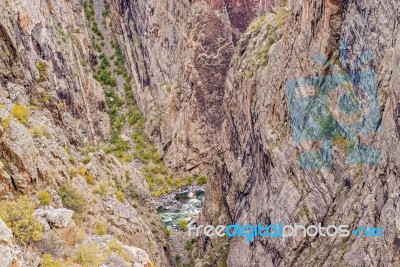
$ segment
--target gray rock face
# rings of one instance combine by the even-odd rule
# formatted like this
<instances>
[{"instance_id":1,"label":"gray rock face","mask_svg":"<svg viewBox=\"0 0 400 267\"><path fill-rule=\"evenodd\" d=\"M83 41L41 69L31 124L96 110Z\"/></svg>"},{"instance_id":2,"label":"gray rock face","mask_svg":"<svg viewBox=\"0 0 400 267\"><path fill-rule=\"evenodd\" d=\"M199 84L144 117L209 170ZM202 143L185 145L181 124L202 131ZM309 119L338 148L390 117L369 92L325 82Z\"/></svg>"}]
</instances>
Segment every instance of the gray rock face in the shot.
<instances>
[{"instance_id":1,"label":"gray rock face","mask_svg":"<svg viewBox=\"0 0 400 267\"><path fill-rule=\"evenodd\" d=\"M223 107L224 85L231 58L240 35L261 10L267 10L274 6L279 5L280 1L221 1L217 0L201 1L165 1L155 0L147 1L141 0L134 2L125 0L113 14L116 29L124 34L117 40L127 53L129 63L135 82L134 90L136 99L147 120L147 131L162 153L167 166L178 173L205 174L209 173L213 165L213 151L217 144L216 137L221 131L225 113Z\"/></svg>"},{"instance_id":2,"label":"gray rock face","mask_svg":"<svg viewBox=\"0 0 400 267\"><path fill-rule=\"evenodd\" d=\"M0 218L0 266L3 267L11 267L14 260L14 257L12 249L12 241L11 243L12 237L12 233L11 231Z\"/></svg>"},{"instance_id":3,"label":"gray rock face","mask_svg":"<svg viewBox=\"0 0 400 267\"><path fill-rule=\"evenodd\" d=\"M123 245L122 248L130 262L134 262L135 264L139 264L140 266L144 266L147 264L151 264L149 257L145 251L139 248L127 246Z\"/></svg>"},{"instance_id":4,"label":"gray rock face","mask_svg":"<svg viewBox=\"0 0 400 267\"><path fill-rule=\"evenodd\" d=\"M22 1L0 1L0 202L4 199L13 199L16 192L29 196L35 205L39 191L48 191L51 195L51 205L61 208L67 206L58 194L60 187L68 184L77 188L85 197L88 212L83 214L83 231L93 234L97 222L101 220L105 227L127 239L127 245L140 244L157 265L170 266L166 255L164 236L153 234L152 230L162 232L161 223L149 228L150 221L157 221L155 210L151 205L148 187L141 174L132 164L119 162L116 158L103 152L110 144L110 117L105 92L110 90L111 86L97 81L97 68L103 51L109 58L115 53L110 44L123 36L121 32L112 31L110 25L106 31L102 24L105 8L103 0L87 1L49 1L45 3L35 4ZM50 231L63 242L60 255L68 254L76 244L77 227L71 219L73 212L65 209L46 210L37 210L35 215L44 227L46 237ZM117 208L117 216L104 210L103 202L100 196L93 193L101 184L115 186L118 181L120 202L111 205ZM102 52L92 40L94 35L93 26L86 13L84 2L94 4L96 19L102 33L102 37L106 36L108 43L102 46ZM41 247L29 246L22 260L24 266L31 266L37 257L48 251L52 240L42 240ZM124 88L123 74L119 74L115 90ZM111 9L115 10L121 4L108 1ZM103 219L103 215L113 217L111 222ZM109 63L108 70L115 67L115 62ZM134 207L140 203L140 215ZM122 139L130 138L130 131ZM109 24L111 19L103 19ZM130 189L126 193L121 189ZM122 216L120 223L118 215ZM145 205L146 199L150 204ZM146 211L144 216L142 210Z\"/></svg>"},{"instance_id":5,"label":"gray rock face","mask_svg":"<svg viewBox=\"0 0 400 267\"><path fill-rule=\"evenodd\" d=\"M0 240L2 243L11 244L12 234L11 230L7 227L5 223L0 219Z\"/></svg>"},{"instance_id":6,"label":"gray rock face","mask_svg":"<svg viewBox=\"0 0 400 267\"><path fill-rule=\"evenodd\" d=\"M291 238L287 239L257 238L250 243L241 238L231 238L227 258L228 266L398 266L400 261L398 250L399 239L398 206L400 184L398 180L400 163L398 124L399 87L398 83L399 51L399 1L290 1L287 17L278 10L272 15L263 16L251 26L238 43L238 52L234 55L225 85L224 111L227 115L220 138L221 146L216 173L209 185L202 217L204 224L213 224L237 222L243 224L282 222L286 224L300 223L305 225L322 223L326 225L349 224L351 229L363 226L371 227L378 226L386 230L383 238L354 237L344 238ZM287 81L305 77L324 77L338 73L358 72L354 64L366 51L371 51L372 59L365 61L360 69L372 68L377 76L379 107L382 118L380 131L357 136L356 146L367 145L379 149L382 158L378 164L349 164L347 151L338 139L334 139L332 151L333 162L331 169L302 169L299 160L304 152L322 147L319 141L297 141L292 133L295 121L291 120L291 115L302 110L290 110L287 94ZM220 241L214 239L201 242L211 254ZM198 266L213 266L207 255ZM327 59L321 62L314 60L317 54L323 54ZM346 40L346 49L339 46L341 40ZM339 63L338 59L346 53L346 60ZM360 82L356 91L369 82Z\"/></svg>"},{"instance_id":7,"label":"gray rock face","mask_svg":"<svg viewBox=\"0 0 400 267\"><path fill-rule=\"evenodd\" d=\"M39 217L45 219L47 223L53 226L58 228L62 228L67 227L74 213L72 210L70 210L63 208L59 208L61 209L47 209L45 210L39 209L35 211L34 216Z\"/></svg>"},{"instance_id":8,"label":"gray rock face","mask_svg":"<svg viewBox=\"0 0 400 267\"><path fill-rule=\"evenodd\" d=\"M384 238L368 239L351 237L347 239L256 239L248 244L242 239L200 239L198 249L202 257L196 266L214 266L227 260L229 266L399 266L399 181L400 95L399 91L400 63L399 0L346 1L342 0L264 1L227 0L181 1L142 0L132 1L108 0L112 19L112 31L104 32L118 42L126 59L132 79L135 98L146 117L146 131L162 153L168 167L178 173L208 174L210 180L200 224L207 224L272 222L299 223L349 224L353 227L364 226L380 226L386 230ZM163 266L169 266L165 239L157 239L143 217L154 216L154 209L142 204L149 198L148 187L140 174L111 156L100 153L87 154L83 151L107 141L110 135L110 118L107 112L105 86L93 78L97 73L92 70L101 54L91 40L94 35L86 18L82 1L41 1L41 5L33 5L28 1L1 1L0 9L0 198L12 198L12 192L34 195L35 191L49 188L55 192L60 186L71 182L83 192L94 192L99 182L121 186L135 196L123 203L116 198L112 189L102 197L88 193L89 206L85 226L89 228L101 222L128 245L145 248L148 257L137 248L131 255L144 261L150 258ZM300 142L292 135L293 127L292 113L299 114L301 110L290 110L286 82L303 77L320 77L355 72L358 66L351 65L370 50L373 60L360 63L359 67L369 67L376 73L379 101L377 106L382 117L380 131L358 136L352 143L333 135L332 168L327 170L301 169L298 161L307 150L321 148L321 140L304 140ZM382 152L379 164L347 164L350 147L373 146ZM37 215L45 228L66 226L72 215L70 211L55 212L40 211ZM4 229L0 250L6 264L10 263L9 233ZM90 158L86 168L94 177L73 176L71 170L82 166ZM366 98L355 85L364 112ZM324 55L327 60L314 61L316 54ZM29 107L30 115L26 118L23 107ZM116 265L122 260L116 255L112 255ZM346 48L340 47L340 40L346 40ZM97 8L103 1L94 0ZM96 18L103 15L96 9ZM346 53L346 61L339 60Z\"/></svg>"}]
</instances>

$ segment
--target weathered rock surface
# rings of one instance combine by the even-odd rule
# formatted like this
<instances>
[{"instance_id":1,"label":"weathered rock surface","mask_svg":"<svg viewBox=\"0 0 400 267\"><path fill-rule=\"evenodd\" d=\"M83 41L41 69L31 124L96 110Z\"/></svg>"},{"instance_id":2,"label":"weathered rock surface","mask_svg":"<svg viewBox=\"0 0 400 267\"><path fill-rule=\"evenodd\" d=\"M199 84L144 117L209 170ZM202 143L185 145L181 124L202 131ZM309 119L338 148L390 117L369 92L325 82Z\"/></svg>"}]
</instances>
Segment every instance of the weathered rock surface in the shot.
<instances>
[{"instance_id":1,"label":"weathered rock surface","mask_svg":"<svg viewBox=\"0 0 400 267\"><path fill-rule=\"evenodd\" d=\"M111 6L114 17L117 21L113 26L121 34L118 41L127 53L130 68L136 83L134 89L136 99L147 119L147 131L162 153L167 166L178 173L189 173L199 175L209 173L213 165L213 151L217 144L216 136L220 133L225 114L222 104L226 76L234 49L241 34L256 16L258 12L279 5L281 1L161 1L157 0L145 1L113 1Z\"/></svg>"},{"instance_id":2,"label":"weathered rock surface","mask_svg":"<svg viewBox=\"0 0 400 267\"><path fill-rule=\"evenodd\" d=\"M44 209L46 210L39 209L35 211L34 216L36 216L44 218L47 222L49 224L53 226L58 228L62 228L67 227L67 226L71 220L74 212L70 210L63 208L59 208L61 209Z\"/></svg>"},{"instance_id":3,"label":"weathered rock surface","mask_svg":"<svg viewBox=\"0 0 400 267\"><path fill-rule=\"evenodd\" d=\"M127 246L123 245L122 248L130 262L135 262L133 263L141 265L145 266L147 264L151 264L149 257L145 251L139 248Z\"/></svg>"},{"instance_id":4,"label":"weathered rock surface","mask_svg":"<svg viewBox=\"0 0 400 267\"><path fill-rule=\"evenodd\" d=\"M289 1L287 17L280 11L261 17L242 37L228 73L225 86L224 110L227 115L220 138L221 146L215 176L208 186L212 193L207 194L202 218L205 225L235 222L243 224L266 223L307 224L349 224L352 229L362 226L380 226L386 230L384 238L321 238L298 238L286 239L256 238L252 243L236 237L230 240L227 261L228 266L395 266L399 264L398 243L399 226L398 221L399 163L398 105L399 101L398 71L399 67L399 19L400 1L326 1L309 0L305 1ZM359 143L376 147L381 151L382 159L378 165L354 165L346 163L345 154L338 146L333 148L333 168L329 170L305 170L300 168L297 155L320 144L296 143L291 134L290 112L301 112L289 110L286 92L286 81L305 77L320 77L341 71L354 72L354 63L369 49L374 56L360 68L372 67L377 75L380 112L382 116L382 129L376 133L359 136ZM220 241L216 239L205 239L199 245L211 254ZM215 266L206 256L197 266ZM324 55L328 60L321 63L314 60L317 53ZM347 48L339 50L339 40L347 41ZM339 56L346 52L348 57L344 62L338 63ZM337 66L332 68L329 62Z\"/></svg>"},{"instance_id":5,"label":"weathered rock surface","mask_svg":"<svg viewBox=\"0 0 400 267\"><path fill-rule=\"evenodd\" d=\"M134 85L132 89L138 104L146 117L146 131L162 153L167 166L177 173L206 174L210 177L202 218L202 224L252 223L263 222L349 224L353 227L366 225L383 227L386 231L383 239L350 238L346 239L257 239L249 243L241 239L201 239L197 248L203 259L197 260L197 266L214 266L227 260L228 266L305 266L396 266L400 264L399 252L399 164L400 113L399 84L400 41L399 22L400 4L399 0L383 1L304 0L280 1L209 0L205 1L107 0L112 18L111 29L101 34L116 39L125 56ZM101 54L92 41L93 33L87 21L82 1L7 1L0 2L0 199L13 199L15 191L36 198L36 192L46 189L51 193L53 207L64 208L56 189L70 183L87 197L87 211L82 220L82 229L93 238L96 225L103 225L110 234L121 239L125 245L144 249L148 257L138 249L133 249L160 266L169 266L168 248L145 181L133 164L121 164L114 156L105 154L100 146L110 138L110 122L103 85L93 78L97 73L93 69ZM359 137L357 142L375 146L381 151L382 159L378 165L346 165L344 150L337 146L333 150L333 167L331 171L301 170L296 157L310 147L319 147L319 143L297 143L291 135L291 124L285 83L292 79L355 71L350 64L370 49L374 59L363 64L374 69L377 75L382 128L379 132ZM66 237L76 230L66 214L40 216L46 232L61 231L60 235ZM95 0L95 18L101 25L103 1ZM0 245L4 257L10 256L8 241ZM114 253L111 257L115 266L126 261ZM322 63L313 60L318 52L327 58ZM63 239L69 248L76 245L75 237L70 240ZM347 49L340 49L339 40L347 40ZM348 60L341 62L339 56L346 51ZM30 262L35 261L36 253L30 250ZM121 187L126 190L126 200L121 199ZM104 46L105 54L111 49L109 42ZM123 141L130 137L124 133L119 136ZM29 108L30 116L24 116L24 108ZM102 184L110 184L109 188L97 189Z\"/></svg>"},{"instance_id":6,"label":"weathered rock surface","mask_svg":"<svg viewBox=\"0 0 400 267\"><path fill-rule=\"evenodd\" d=\"M85 14L84 1L7 1L0 1L0 199L14 199L19 194L27 195L38 205L38 193L42 191L50 192L52 210L48 209L36 211L37 217L44 227L44 236L37 246L28 246L25 255L21 258L22 266L32 265L44 253L49 253L56 257L67 257L74 246L80 245L77 232L96 235L94 228L101 222L105 229L124 241L124 245L139 247L145 251L151 261L161 266L169 266L168 251L160 219L156 215L146 183L134 164L122 163L113 156L103 153L110 139L110 117L105 94L108 88L95 79L97 73L94 68L101 55L92 40L93 30ZM60 187L68 184L77 189L85 197L84 214L78 214L66 209L58 191ZM106 199L93 191L104 184L109 194ZM114 38L113 34L102 27L104 37ZM53 250L50 244L55 240L58 244ZM101 19L103 15L101 10L95 9ZM104 7L103 1L96 1L96 9L99 2ZM105 211L106 206L113 210ZM3 251L8 254L6 245ZM124 136L124 141L130 136Z\"/></svg>"},{"instance_id":7,"label":"weathered rock surface","mask_svg":"<svg viewBox=\"0 0 400 267\"><path fill-rule=\"evenodd\" d=\"M12 236L12 232L0 218L0 266L3 267L8 267L12 266L16 259L13 251Z\"/></svg>"}]
</instances>

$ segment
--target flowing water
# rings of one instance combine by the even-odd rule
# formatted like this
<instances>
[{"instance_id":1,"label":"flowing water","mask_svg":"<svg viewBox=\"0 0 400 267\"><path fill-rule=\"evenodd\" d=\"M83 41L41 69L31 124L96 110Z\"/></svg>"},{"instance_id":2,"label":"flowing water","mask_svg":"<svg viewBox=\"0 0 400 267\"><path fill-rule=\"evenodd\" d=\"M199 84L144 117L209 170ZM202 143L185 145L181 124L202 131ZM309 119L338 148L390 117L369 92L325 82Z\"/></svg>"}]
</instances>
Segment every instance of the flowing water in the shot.
<instances>
[{"instance_id":1,"label":"flowing water","mask_svg":"<svg viewBox=\"0 0 400 267\"><path fill-rule=\"evenodd\" d=\"M170 226L174 228L179 228L179 220L191 220L199 214L201 210L203 203L204 196L205 192L201 190L190 192L185 192L177 194L171 199L163 203L163 205L157 208L157 212L160 216L163 222L166 226Z\"/></svg>"}]
</instances>

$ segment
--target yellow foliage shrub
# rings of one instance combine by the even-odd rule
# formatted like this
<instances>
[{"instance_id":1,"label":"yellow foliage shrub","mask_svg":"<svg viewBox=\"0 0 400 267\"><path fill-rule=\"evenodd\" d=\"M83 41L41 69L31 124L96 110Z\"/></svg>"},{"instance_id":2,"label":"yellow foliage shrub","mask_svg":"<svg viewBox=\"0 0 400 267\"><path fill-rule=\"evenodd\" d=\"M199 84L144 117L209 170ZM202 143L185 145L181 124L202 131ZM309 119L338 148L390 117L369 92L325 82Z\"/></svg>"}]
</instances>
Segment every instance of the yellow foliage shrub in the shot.
<instances>
[{"instance_id":1,"label":"yellow foliage shrub","mask_svg":"<svg viewBox=\"0 0 400 267\"><path fill-rule=\"evenodd\" d=\"M93 192L96 194L98 194L103 197L107 194L108 194L108 193L110 189L110 187L108 183L103 183L99 185Z\"/></svg>"},{"instance_id":2,"label":"yellow foliage shrub","mask_svg":"<svg viewBox=\"0 0 400 267\"><path fill-rule=\"evenodd\" d=\"M187 226L190 220L185 219L181 219L180 221L179 219L179 226L182 232L183 231L187 231L188 227Z\"/></svg>"},{"instance_id":3,"label":"yellow foliage shrub","mask_svg":"<svg viewBox=\"0 0 400 267\"><path fill-rule=\"evenodd\" d=\"M82 176L86 175L87 171L87 167L82 167L78 169L78 173Z\"/></svg>"},{"instance_id":4,"label":"yellow foliage shrub","mask_svg":"<svg viewBox=\"0 0 400 267\"><path fill-rule=\"evenodd\" d=\"M3 124L1 125L5 128L8 128L12 119L13 119L13 117L9 115L10 116L8 116L4 119L3 119L1 123Z\"/></svg>"},{"instance_id":5,"label":"yellow foliage shrub","mask_svg":"<svg viewBox=\"0 0 400 267\"><path fill-rule=\"evenodd\" d=\"M39 192L38 196L40 203L42 206L46 206L49 205L49 204L51 200L51 196L49 192L47 191L43 191Z\"/></svg>"},{"instance_id":6,"label":"yellow foliage shrub","mask_svg":"<svg viewBox=\"0 0 400 267\"><path fill-rule=\"evenodd\" d=\"M73 262L71 260L67 259L68 260L60 259L53 259L53 258L51 254L45 254L42 256L41 263L40 267L68 267L73 266Z\"/></svg>"},{"instance_id":7,"label":"yellow foliage shrub","mask_svg":"<svg viewBox=\"0 0 400 267\"><path fill-rule=\"evenodd\" d=\"M22 123L27 124L29 120L30 114L30 108L24 105L20 104L15 104L12 109L11 112L12 115L16 118Z\"/></svg>"},{"instance_id":8,"label":"yellow foliage shrub","mask_svg":"<svg viewBox=\"0 0 400 267\"><path fill-rule=\"evenodd\" d=\"M41 239L43 234L42 225L34 218L33 213L35 210L33 203L26 197L21 197L16 200L11 201L7 201L0 203L0 216L6 224L12 231L15 237L20 244L26 245Z\"/></svg>"},{"instance_id":9,"label":"yellow foliage shrub","mask_svg":"<svg viewBox=\"0 0 400 267\"><path fill-rule=\"evenodd\" d=\"M125 203L125 197L123 192L116 190L118 191L115 191L116 196L118 200L122 203Z\"/></svg>"},{"instance_id":10,"label":"yellow foliage shrub","mask_svg":"<svg viewBox=\"0 0 400 267\"><path fill-rule=\"evenodd\" d=\"M100 224L102 223L97 223L95 227L95 231L97 235L103 235L107 234L107 230L104 225Z\"/></svg>"},{"instance_id":11,"label":"yellow foliage shrub","mask_svg":"<svg viewBox=\"0 0 400 267\"><path fill-rule=\"evenodd\" d=\"M108 244L108 249L111 251L115 252L120 255L122 255L123 254L122 243L115 239L111 241Z\"/></svg>"},{"instance_id":12,"label":"yellow foliage shrub","mask_svg":"<svg viewBox=\"0 0 400 267\"><path fill-rule=\"evenodd\" d=\"M82 245L78 248L77 253L77 259L79 263L85 267L97 267L102 263L103 257L101 254L101 248L98 246L94 245L84 246L86 245Z\"/></svg>"},{"instance_id":13,"label":"yellow foliage shrub","mask_svg":"<svg viewBox=\"0 0 400 267\"><path fill-rule=\"evenodd\" d=\"M94 185L95 184L95 180L93 175L88 173L85 175L86 182L90 185Z\"/></svg>"},{"instance_id":14,"label":"yellow foliage shrub","mask_svg":"<svg viewBox=\"0 0 400 267\"><path fill-rule=\"evenodd\" d=\"M39 137L39 138L44 136L49 139L51 136L49 131L47 127L43 126L34 126L29 130L31 134L35 137Z\"/></svg>"}]
</instances>

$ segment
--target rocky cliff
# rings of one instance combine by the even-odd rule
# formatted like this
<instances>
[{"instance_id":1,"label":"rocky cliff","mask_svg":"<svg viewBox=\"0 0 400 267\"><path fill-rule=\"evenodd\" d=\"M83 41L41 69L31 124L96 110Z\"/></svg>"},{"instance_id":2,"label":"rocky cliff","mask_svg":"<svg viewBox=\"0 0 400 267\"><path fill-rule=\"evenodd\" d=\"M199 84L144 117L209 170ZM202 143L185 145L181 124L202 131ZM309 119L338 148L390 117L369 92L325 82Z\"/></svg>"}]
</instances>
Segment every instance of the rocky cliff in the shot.
<instances>
[{"instance_id":1,"label":"rocky cliff","mask_svg":"<svg viewBox=\"0 0 400 267\"><path fill-rule=\"evenodd\" d=\"M170 262L165 233L153 206L148 186L139 170L138 163L133 161L131 146L127 136L133 129L125 122L135 116L135 123L141 120L141 115L129 94L131 86L130 78L125 69L124 58L111 31L107 2L99 1L0 1L0 119L0 204L1 216L15 237L14 246L10 246L9 229L1 232L1 266L36 266L66 266L70 263L97 266L101 263L111 266L122 266L136 264L135 266L169 266ZM53 223L49 217L70 215L64 224ZM134 128L139 131L140 127L137 123Z\"/></svg>"},{"instance_id":2,"label":"rocky cliff","mask_svg":"<svg viewBox=\"0 0 400 267\"><path fill-rule=\"evenodd\" d=\"M227 115L220 138L221 145L217 162L216 176L208 187L213 193L207 195L206 206L203 211L204 222L214 224L235 222L253 224L261 221L270 223L335 224L348 224L353 228L370 225L383 227L386 231L383 239L349 237L345 239L297 238L283 240L260 238L248 243L242 238L231 238L226 254L228 266L395 266L399 264L398 250L399 212L397 206L399 187L399 122L398 111L399 99L397 77L399 58L399 1L289 1L284 8L268 13L254 21L240 39L225 82L224 110ZM372 69L376 76L379 102L377 106L382 117L377 123L378 131L359 135L355 140L355 146L372 146L378 148L381 154L380 163L362 164L358 162L349 162L349 144L338 136L334 136L331 168L323 169L304 168L299 162L302 154L308 150L321 148L322 144L318 141L298 141L293 131L299 121L294 120L293 111L301 114L302 110L290 110L293 99L288 98L288 81L306 77L324 77L319 86L330 81L326 77L340 73L348 73L358 98L368 102L361 88L370 82L357 80L352 73L361 73L363 69ZM201 251L210 252L198 266L213 266L213 254L222 241L206 239L201 242Z\"/></svg>"},{"instance_id":3,"label":"rocky cliff","mask_svg":"<svg viewBox=\"0 0 400 267\"><path fill-rule=\"evenodd\" d=\"M146 116L148 133L163 155L166 165L176 173L190 173L195 175L208 174L212 168L214 151L216 146L216 136L221 130L225 112L222 105L226 77L231 59L240 36L254 18L260 13L279 3L277 1L210 1L115 1L115 17L121 16L115 27L122 37L119 41L128 55L130 69L135 79L134 92L139 105Z\"/></svg>"},{"instance_id":4,"label":"rocky cliff","mask_svg":"<svg viewBox=\"0 0 400 267\"><path fill-rule=\"evenodd\" d=\"M397 255L399 244L398 178L400 125L400 105L398 89L400 48L399 33L400 1L368 1L314 0L292 1L265 0L261 1L221 0L194 1L128 0L17 1L3 0L0 4L0 179L1 215L6 224L0 223L0 254L7 258L7 263L23 266L83 264L118 266L129 264L168 266L172 263L167 235L151 203L151 193L162 194L185 184L179 177L208 175L209 184L200 223L218 224L266 222L344 224L352 226L379 226L385 229L385 237L381 239L348 238L344 239L296 238L286 240L258 238L249 243L239 238L200 238L192 255L196 266L329 266L397 266L400 260ZM347 77L342 90L352 90L364 115L368 110L368 96L360 89L376 82L377 94L372 93L377 112L371 122L361 126L377 128L349 139L345 134L347 126L337 128L333 118L344 124L338 117L313 120L312 113L301 118L323 134L319 140L313 131L296 132L302 112L291 107L298 103L289 94L291 86L302 85L305 94L316 95L307 84L320 88L330 84L332 77ZM24 207L24 223L38 221L42 227L30 227L30 236L21 235L12 215L16 206ZM360 160L371 160L361 148L372 146L380 151L380 162L362 162L351 156L355 148L364 153ZM327 148L332 160L307 163L307 151ZM363 69L371 70L364 83ZM55 238L59 250L50 249ZM340 96L332 95L332 107ZM349 121L357 119L358 113L349 116ZM17 242L10 240L11 230ZM314 165L327 168L306 168Z\"/></svg>"}]
</instances>

